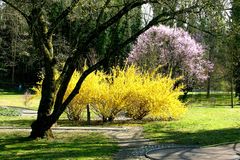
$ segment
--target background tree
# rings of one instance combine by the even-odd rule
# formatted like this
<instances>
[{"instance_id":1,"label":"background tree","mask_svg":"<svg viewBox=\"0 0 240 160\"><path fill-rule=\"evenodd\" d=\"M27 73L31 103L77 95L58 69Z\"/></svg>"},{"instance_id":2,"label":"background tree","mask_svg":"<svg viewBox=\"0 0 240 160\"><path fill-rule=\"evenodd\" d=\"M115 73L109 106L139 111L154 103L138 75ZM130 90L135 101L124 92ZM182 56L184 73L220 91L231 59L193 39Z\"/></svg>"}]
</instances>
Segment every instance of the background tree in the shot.
<instances>
[{"instance_id":1,"label":"background tree","mask_svg":"<svg viewBox=\"0 0 240 160\"><path fill-rule=\"evenodd\" d=\"M199 42L204 45L205 53L206 58L207 58L215 64L213 72L209 73L208 77L207 85L203 84L194 86L194 89L203 91L207 91L207 97L211 96L210 95L210 90L219 90L228 91L230 90L228 77L229 77L227 66L226 63L229 61L226 61L227 56L226 41L225 36L226 38L229 27L228 14L230 8L229 1L225 0L209 0L208 7L204 8L201 12L195 13L187 13L176 16L175 19L165 22L166 25L173 27L175 26L183 28L191 34L195 38L197 42ZM179 8L184 8L192 4L192 1L179 0L181 1L177 1L165 2L169 4L172 10L175 10ZM165 8L160 6L154 5L154 14L161 12L168 9L170 8Z\"/></svg>"},{"instance_id":2,"label":"background tree","mask_svg":"<svg viewBox=\"0 0 240 160\"><path fill-rule=\"evenodd\" d=\"M1 68L0 75L1 78L0 83L6 85L10 88L18 86L17 84L33 85L37 80L38 82L38 77L37 72L41 69L39 61L40 60L34 51L31 45L31 38L28 34L27 25L23 17L16 11L7 5L6 7L0 9L1 19L0 24L1 22L0 32L1 36L0 45L0 60L1 58L0 64Z\"/></svg>"},{"instance_id":3,"label":"background tree","mask_svg":"<svg viewBox=\"0 0 240 160\"><path fill-rule=\"evenodd\" d=\"M159 66L160 66L159 71L164 74L169 75L169 74L174 78L178 77L183 76L183 81L185 85L185 91L186 93L192 88L193 84L197 82L197 80L202 81L207 79L208 75L207 73L211 71L213 66L210 61L204 59L204 50L201 44L197 43L187 32L180 28L172 28L165 26L161 25L157 27L155 26L151 28L138 37L137 42L134 46L132 51L128 58L128 62L136 63L140 66L145 70L153 70Z\"/></svg>"},{"instance_id":4,"label":"background tree","mask_svg":"<svg viewBox=\"0 0 240 160\"><path fill-rule=\"evenodd\" d=\"M240 101L240 55L239 51L240 52L239 48L240 44L240 32L239 34L240 26L240 1L236 0L233 0L232 3L232 39L233 37L232 46L232 66L234 79L235 87L235 91L236 95L239 99Z\"/></svg>"}]
</instances>

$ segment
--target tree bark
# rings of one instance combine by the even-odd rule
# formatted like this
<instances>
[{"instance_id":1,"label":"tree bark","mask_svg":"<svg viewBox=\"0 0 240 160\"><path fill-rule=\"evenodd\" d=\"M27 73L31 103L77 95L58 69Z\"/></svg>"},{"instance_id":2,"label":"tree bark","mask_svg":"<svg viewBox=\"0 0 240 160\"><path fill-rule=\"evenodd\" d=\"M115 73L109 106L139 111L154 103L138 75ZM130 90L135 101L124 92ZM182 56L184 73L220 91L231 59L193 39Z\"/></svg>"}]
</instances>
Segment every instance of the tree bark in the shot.
<instances>
[{"instance_id":1,"label":"tree bark","mask_svg":"<svg viewBox=\"0 0 240 160\"><path fill-rule=\"evenodd\" d=\"M56 73L55 69L56 61L54 58L53 48L52 41L52 35L48 35L48 26L44 16L42 13L41 9L37 8L38 9L33 9L31 15L31 24L30 22L34 46L39 52L42 57L43 57L44 67L44 78L42 84L41 98L38 110L37 119L31 124L32 131L30 134L30 138L42 138L46 137L49 138L53 138L53 136L52 132L50 128L55 122L51 117L51 113L55 100L57 89L56 84L55 73Z\"/></svg>"},{"instance_id":2,"label":"tree bark","mask_svg":"<svg viewBox=\"0 0 240 160\"><path fill-rule=\"evenodd\" d=\"M37 120L33 122L31 126L32 130L32 131L30 135L31 138L38 138L38 137L42 138L46 137L49 138L53 138L53 135L50 128L56 122L50 117L52 109L55 99L55 94L56 90L54 78L54 68L50 68L45 70L48 70L44 72L46 72L45 77L43 81L42 88L41 98L38 110Z\"/></svg>"},{"instance_id":3,"label":"tree bark","mask_svg":"<svg viewBox=\"0 0 240 160\"><path fill-rule=\"evenodd\" d=\"M34 121L31 126L32 130L29 137L33 139L40 138L54 138L51 128L54 123L54 122L50 120L50 116L43 116L40 118L36 118L38 119Z\"/></svg>"}]
</instances>

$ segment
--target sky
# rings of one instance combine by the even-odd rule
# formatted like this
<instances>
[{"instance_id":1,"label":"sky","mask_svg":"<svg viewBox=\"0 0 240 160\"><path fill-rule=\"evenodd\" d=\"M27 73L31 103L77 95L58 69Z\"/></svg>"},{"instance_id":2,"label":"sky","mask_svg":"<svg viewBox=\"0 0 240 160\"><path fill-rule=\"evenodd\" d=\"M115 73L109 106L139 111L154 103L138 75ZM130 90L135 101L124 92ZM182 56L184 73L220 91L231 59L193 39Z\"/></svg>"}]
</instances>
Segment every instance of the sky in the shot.
<instances>
[{"instance_id":1,"label":"sky","mask_svg":"<svg viewBox=\"0 0 240 160\"><path fill-rule=\"evenodd\" d=\"M153 9L150 4L144 4L144 6L143 4L141 8L142 14L142 25L145 26L152 20L153 16Z\"/></svg>"}]
</instances>

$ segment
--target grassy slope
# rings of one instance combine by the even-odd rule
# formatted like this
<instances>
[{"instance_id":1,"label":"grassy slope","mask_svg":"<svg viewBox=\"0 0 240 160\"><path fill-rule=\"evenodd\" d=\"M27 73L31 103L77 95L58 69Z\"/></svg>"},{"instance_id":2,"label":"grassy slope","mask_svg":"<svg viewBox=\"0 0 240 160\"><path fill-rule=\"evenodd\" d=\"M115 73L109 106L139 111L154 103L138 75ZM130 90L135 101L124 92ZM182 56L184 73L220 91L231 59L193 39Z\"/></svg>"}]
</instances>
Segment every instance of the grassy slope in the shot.
<instances>
[{"instance_id":1,"label":"grassy slope","mask_svg":"<svg viewBox=\"0 0 240 160\"><path fill-rule=\"evenodd\" d=\"M59 133L55 134L56 138L52 140L40 139L32 141L26 140L27 133L21 132L8 133L4 132L4 133L0 132L0 146L1 150L0 154L0 158L5 160L10 159L18 160L31 159L56 159L61 160L70 159L79 160L102 159L112 159L113 154L117 152L118 148L115 142L113 142L105 136L100 134L94 133Z\"/></svg>"},{"instance_id":2,"label":"grassy slope","mask_svg":"<svg viewBox=\"0 0 240 160\"><path fill-rule=\"evenodd\" d=\"M238 108L230 109L232 108L217 108L197 107L189 108L188 112L184 116L183 118L177 121L165 122L157 122L149 123L144 125L145 135L146 137L157 140L158 142L165 143L171 142L175 143L184 144L195 144L204 146L207 145L214 145L224 143L232 143L240 140L239 136L240 132L239 125L240 127L240 109Z\"/></svg>"}]
</instances>

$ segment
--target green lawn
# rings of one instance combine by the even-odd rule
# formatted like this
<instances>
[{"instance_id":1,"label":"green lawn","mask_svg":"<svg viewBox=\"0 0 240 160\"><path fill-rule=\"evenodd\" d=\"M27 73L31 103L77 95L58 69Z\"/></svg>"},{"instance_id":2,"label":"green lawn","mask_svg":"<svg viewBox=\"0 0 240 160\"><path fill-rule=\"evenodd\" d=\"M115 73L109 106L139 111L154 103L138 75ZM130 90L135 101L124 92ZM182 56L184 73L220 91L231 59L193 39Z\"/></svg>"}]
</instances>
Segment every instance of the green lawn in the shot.
<instances>
[{"instance_id":1,"label":"green lawn","mask_svg":"<svg viewBox=\"0 0 240 160\"><path fill-rule=\"evenodd\" d=\"M182 119L177 121L163 122L155 122L149 123L144 125L144 129L145 137L156 140L161 143L167 143L172 142L170 143L186 144L206 146L207 145L214 145L224 143L231 143L240 141L240 108L231 108L221 107L216 108L212 107L194 107L189 109Z\"/></svg>"},{"instance_id":2,"label":"green lawn","mask_svg":"<svg viewBox=\"0 0 240 160\"><path fill-rule=\"evenodd\" d=\"M0 159L3 160L32 160L30 159L38 160L36 159L43 160L41 159L47 160L54 159L61 160L72 159L76 160L107 159L112 159L113 155L119 150L115 142L111 140L107 137L101 134L95 133L55 133L56 138L51 140L44 139L40 139L31 141L26 138L29 133L21 132L0 132Z\"/></svg>"},{"instance_id":3,"label":"green lawn","mask_svg":"<svg viewBox=\"0 0 240 160\"><path fill-rule=\"evenodd\" d=\"M231 104L231 93L229 92L211 92L210 97L208 98L206 98L206 93L202 92L190 92L188 95L188 102L191 106L202 107L202 106L206 107L213 107L230 106ZM233 103L234 101L234 105L239 105L239 103L238 99L234 96Z\"/></svg>"},{"instance_id":4,"label":"green lawn","mask_svg":"<svg viewBox=\"0 0 240 160\"><path fill-rule=\"evenodd\" d=\"M0 116L0 126L16 127L30 127L31 124L36 118L29 116L25 117L17 116Z\"/></svg>"},{"instance_id":5,"label":"green lawn","mask_svg":"<svg viewBox=\"0 0 240 160\"><path fill-rule=\"evenodd\" d=\"M37 110L38 105L40 100L40 97L37 97L33 99L30 103L26 105L24 104L25 98L26 97L22 94L12 94L6 93L4 94L0 92L1 93L0 96L0 106L9 106L20 107L27 108L35 110Z\"/></svg>"}]
</instances>

